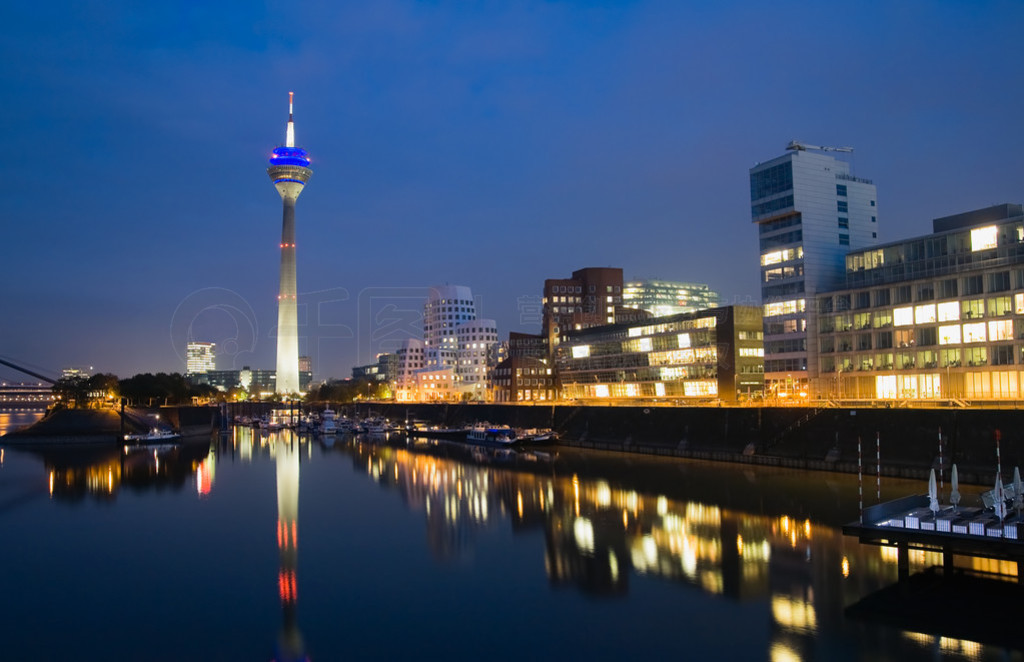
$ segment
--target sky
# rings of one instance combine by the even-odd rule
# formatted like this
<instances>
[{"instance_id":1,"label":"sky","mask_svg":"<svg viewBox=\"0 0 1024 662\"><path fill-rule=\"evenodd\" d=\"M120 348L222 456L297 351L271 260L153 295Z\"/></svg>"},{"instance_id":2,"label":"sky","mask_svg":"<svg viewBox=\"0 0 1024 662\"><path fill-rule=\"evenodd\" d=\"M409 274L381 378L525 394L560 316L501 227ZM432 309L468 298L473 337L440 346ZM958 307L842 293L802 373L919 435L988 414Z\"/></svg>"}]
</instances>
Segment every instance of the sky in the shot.
<instances>
[{"instance_id":1,"label":"sky","mask_svg":"<svg viewBox=\"0 0 1024 662\"><path fill-rule=\"evenodd\" d=\"M930 233L931 219L1003 202L1024 202L1024 60L1019 51L1024 5L1018 2L569 2L300 2L139 3L103 2L6 3L0 10L0 118L5 130L0 293L0 356L52 376L73 365L127 377L140 372L183 372L187 339L217 342L220 369L274 368L281 201L265 171L270 150L284 142L288 91L295 91L296 143L309 151L314 175L297 203L297 242L301 351L311 356L316 379L343 378L416 330L429 286L454 283L472 287L480 317L496 319L500 331L540 332L537 306L545 278L562 278L583 267L622 267L626 279L655 278L707 283L729 304L760 304L757 235L749 214L749 167L783 154L788 141L851 147L852 172L877 184L880 242ZM0 367L0 378L19 379L18 373Z\"/></svg>"}]
</instances>

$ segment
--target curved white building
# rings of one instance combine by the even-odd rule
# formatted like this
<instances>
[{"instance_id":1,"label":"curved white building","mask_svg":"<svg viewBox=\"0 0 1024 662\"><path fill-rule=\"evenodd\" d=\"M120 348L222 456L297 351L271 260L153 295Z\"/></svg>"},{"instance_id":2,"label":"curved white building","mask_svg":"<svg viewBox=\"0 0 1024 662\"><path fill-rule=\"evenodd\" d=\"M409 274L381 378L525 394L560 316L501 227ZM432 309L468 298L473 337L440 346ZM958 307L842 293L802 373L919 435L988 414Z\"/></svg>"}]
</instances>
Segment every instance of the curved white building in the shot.
<instances>
[{"instance_id":1,"label":"curved white building","mask_svg":"<svg viewBox=\"0 0 1024 662\"><path fill-rule=\"evenodd\" d=\"M498 343L496 321L491 319L477 319L462 323L455 330L458 344L456 373L458 390L464 393L468 393L473 400L486 400L488 370L491 365L490 361L493 356L493 349Z\"/></svg>"},{"instance_id":2,"label":"curved white building","mask_svg":"<svg viewBox=\"0 0 1024 662\"><path fill-rule=\"evenodd\" d=\"M455 328L464 322L476 319L476 312L471 289L465 286L446 285L431 287L424 309L424 344L428 348L456 351L458 346Z\"/></svg>"},{"instance_id":3,"label":"curved white building","mask_svg":"<svg viewBox=\"0 0 1024 662\"><path fill-rule=\"evenodd\" d=\"M398 351L398 362L396 380L396 395L401 401L458 399L487 400L488 370L493 366L498 342L496 321L488 319L477 319L472 291L468 286L444 285L431 287L424 309L423 318L424 339L421 345L416 340L408 339Z\"/></svg>"}]
</instances>

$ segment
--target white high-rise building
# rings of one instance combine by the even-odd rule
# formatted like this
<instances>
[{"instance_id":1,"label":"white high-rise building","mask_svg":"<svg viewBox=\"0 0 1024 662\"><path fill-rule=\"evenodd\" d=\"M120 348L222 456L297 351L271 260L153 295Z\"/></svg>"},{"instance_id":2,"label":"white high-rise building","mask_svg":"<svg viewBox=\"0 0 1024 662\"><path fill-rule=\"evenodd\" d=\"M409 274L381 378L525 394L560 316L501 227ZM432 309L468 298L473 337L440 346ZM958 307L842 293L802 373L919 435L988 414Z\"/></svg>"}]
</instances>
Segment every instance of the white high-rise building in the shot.
<instances>
[{"instance_id":1,"label":"white high-rise building","mask_svg":"<svg viewBox=\"0 0 1024 662\"><path fill-rule=\"evenodd\" d=\"M431 287L424 309L424 343L427 348L443 349L453 351L457 350L458 344L455 328L464 322L476 319L476 311L470 287L446 285Z\"/></svg>"},{"instance_id":2,"label":"white high-rise building","mask_svg":"<svg viewBox=\"0 0 1024 662\"><path fill-rule=\"evenodd\" d=\"M763 313L765 388L768 396L795 397L810 393L813 378L818 374L817 351L807 351L817 337L817 316L814 308L815 294L842 287L845 281L845 255L850 251L878 244L876 189L872 181L851 175L849 164L823 152L851 152L850 148L823 148L792 142L784 155L758 165L750 170L751 214L759 233Z\"/></svg>"},{"instance_id":3,"label":"white high-rise building","mask_svg":"<svg viewBox=\"0 0 1024 662\"><path fill-rule=\"evenodd\" d=\"M494 349L498 342L496 321L491 319L477 319L465 322L456 328L458 343L457 365L456 372L458 390L469 395L472 400L482 401L487 399L487 385L488 369L497 363L489 363L494 357Z\"/></svg>"},{"instance_id":4,"label":"white high-rise building","mask_svg":"<svg viewBox=\"0 0 1024 662\"><path fill-rule=\"evenodd\" d=\"M403 392L402 399L421 399L425 393L414 394L409 392L412 387L421 390L425 377L432 386L443 384L443 388L431 388L435 400L438 393L459 394L472 399L486 399L487 377L498 340L495 320L477 319L476 308L471 289L465 286L444 285L431 288L425 305L423 318L424 338L422 345L412 339L407 340L397 352L398 362L396 379L397 391Z\"/></svg>"},{"instance_id":5,"label":"white high-rise building","mask_svg":"<svg viewBox=\"0 0 1024 662\"><path fill-rule=\"evenodd\" d=\"M191 341L187 343L186 356L186 374L203 374L215 370L215 343L209 342L199 342Z\"/></svg>"}]
</instances>

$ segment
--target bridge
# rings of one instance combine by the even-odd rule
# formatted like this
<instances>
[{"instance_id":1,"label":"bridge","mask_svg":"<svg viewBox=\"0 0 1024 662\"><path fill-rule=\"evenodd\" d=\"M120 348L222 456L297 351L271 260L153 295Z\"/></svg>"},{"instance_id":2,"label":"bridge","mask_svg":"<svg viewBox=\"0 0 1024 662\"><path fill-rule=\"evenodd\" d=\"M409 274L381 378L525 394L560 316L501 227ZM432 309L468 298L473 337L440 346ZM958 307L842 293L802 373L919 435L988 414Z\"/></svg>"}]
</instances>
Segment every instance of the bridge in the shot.
<instances>
[{"instance_id":1,"label":"bridge","mask_svg":"<svg viewBox=\"0 0 1024 662\"><path fill-rule=\"evenodd\" d=\"M37 382L26 382L0 381L0 409L31 409L35 410L48 408L54 400L51 388L56 382L54 379L19 365L4 357L0 357L0 365L8 367L26 375L36 378Z\"/></svg>"},{"instance_id":2,"label":"bridge","mask_svg":"<svg viewBox=\"0 0 1024 662\"><path fill-rule=\"evenodd\" d=\"M54 400L50 384L0 382L0 409L47 409Z\"/></svg>"}]
</instances>

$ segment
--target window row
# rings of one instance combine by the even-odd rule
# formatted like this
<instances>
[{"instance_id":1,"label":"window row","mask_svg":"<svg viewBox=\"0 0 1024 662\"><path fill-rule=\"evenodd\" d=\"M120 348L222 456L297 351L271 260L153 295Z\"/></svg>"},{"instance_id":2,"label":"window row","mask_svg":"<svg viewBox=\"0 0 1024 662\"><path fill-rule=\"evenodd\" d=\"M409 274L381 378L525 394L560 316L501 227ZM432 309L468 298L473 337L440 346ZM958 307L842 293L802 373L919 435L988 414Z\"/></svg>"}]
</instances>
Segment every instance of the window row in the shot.
<instances>
[{"instance_id":1,"label":"window row","mask_svg":"<svg viewBox=\"0 0 1024 662\"><path fill-rule=\"evenodd\" d=\"M977 367L989 365L1005 365L1024 364L1024 348L1015 349L1012 345L990 347L982 347L894 352L861 353L849 356L837 357L827 356L821 358L820 369L822 373L833 373L948 368Z\"/></svg>"},{"instance_id":2,"label":"window row","mask_svg":"<svg viewBox=\"0 0 1024 662\"><path fill-rule=\"evenodd\" d=\"M917 328L831 336L826 336L819 339L820 353L845 352L868 349L882 349L921 346L967 344L1005 341L1024 338L1024 320L997 320L997 321L944 325ZM770 348L772 344L766 343L766 348Z\"/></svg>"},{"instance_id":3,"label":"window row","mask_svg":"<svg viewBox=\"0 0 1024 662\"><path fill-rule=\"evenodd\" d=\"M1006 292L1012 289L1024 289L1024 270L1017 270L974 275L960 278L953 278L856 292L822 296L818 298L819 313L838 312L897 304L929 301L990 293Z\"/></svg>"},{"instance_id":4,"label":"window row","mask_svg":"<svg viewBox=\"0 0 1024 662\"><path fill-rule=\"evenodd\" d=\"M1003 317L1015 314L1024 314L1024 293L1019 293L1011 297L1009 296L908 306L872 312L825 315L819 318L819 332L824 333L844 332L844 331L907 326L965 320L975 320L987 317Z\"/></svg>"}]
</instances>

